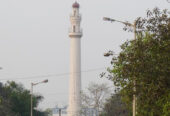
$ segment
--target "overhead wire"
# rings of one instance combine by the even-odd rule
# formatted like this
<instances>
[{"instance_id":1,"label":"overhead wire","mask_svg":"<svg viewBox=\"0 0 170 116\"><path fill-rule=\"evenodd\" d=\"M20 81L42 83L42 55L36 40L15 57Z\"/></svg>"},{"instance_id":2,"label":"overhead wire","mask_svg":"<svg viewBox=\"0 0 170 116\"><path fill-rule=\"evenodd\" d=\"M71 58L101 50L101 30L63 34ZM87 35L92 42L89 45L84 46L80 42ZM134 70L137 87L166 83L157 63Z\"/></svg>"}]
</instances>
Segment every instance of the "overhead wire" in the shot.
<instances>
[{"instance_id":1,"label":"overhead wire","mask_svg":"<svg viewBox=\"0 0 170 116\"><path fill-rule=\"evenodd\" d=\"M59 77L69 75L73 73L80 73L80 72L69 72L71 73L67 72L69 73L62 73L54 74L42 75L34 76L22 77L14 78L16 77L12 78L0 78L0 81L5 80L22 80L35 79L49 77L47 78L55 77ZM103 66L102 68L88 69L90 70L81 71L81 74L82 73L87 72L91 72L99 70L105 69Z\"/></svg>"}]
</instances>

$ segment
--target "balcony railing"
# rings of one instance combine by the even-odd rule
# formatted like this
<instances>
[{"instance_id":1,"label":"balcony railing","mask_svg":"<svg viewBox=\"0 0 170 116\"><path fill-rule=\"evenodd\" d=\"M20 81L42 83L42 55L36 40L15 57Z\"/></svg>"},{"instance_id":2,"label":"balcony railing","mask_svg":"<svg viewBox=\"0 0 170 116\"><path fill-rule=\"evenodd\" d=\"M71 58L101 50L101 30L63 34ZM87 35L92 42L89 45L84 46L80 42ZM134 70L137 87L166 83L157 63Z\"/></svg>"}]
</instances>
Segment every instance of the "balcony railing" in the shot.
<instances>
[{"instance_id":1,"label":"balcony railing","mask_svg":"<svg viewBox=\"0 0 170 116\"><path fill-rule=\"evenodd\" d=\"M78 31L75 30L74 32L72 29L73 28L69 28L69 33L82 33L84 31L81 29Z\"/></svg>"},{"instance_id":2,"label":"balcony railing","mask_svg":"<svg viewBox=\"0 0 170 116\"><path fill-rule=\"evenodd\" d=\"M75 31L75 33L70 27L69 32L69 36L72 37L77 37L75 36L80 37L83 35L83 32L81 28L79 31Z\"/></svg>"},{"instance_id":3,"label":"balcony railing","mask_svg":"<svg viewBox=\"0 0 170 116\"><path fill-rule=\"evenodd\" d=\"M80 19L81 21L81 15L79 14L80 15L75 15L71 14L70 17L72 19Z\"/></svg>"}]
</instances>

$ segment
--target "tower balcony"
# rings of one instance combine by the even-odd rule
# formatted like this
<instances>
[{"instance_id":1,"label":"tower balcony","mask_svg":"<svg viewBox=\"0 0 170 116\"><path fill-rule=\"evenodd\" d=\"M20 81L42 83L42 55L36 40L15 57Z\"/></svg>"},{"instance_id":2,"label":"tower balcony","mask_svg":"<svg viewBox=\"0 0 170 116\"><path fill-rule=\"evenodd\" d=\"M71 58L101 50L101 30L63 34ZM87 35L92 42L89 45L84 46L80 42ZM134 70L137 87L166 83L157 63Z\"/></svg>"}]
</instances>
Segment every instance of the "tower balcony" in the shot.
<instances>
[{"instance_id":1,"label":"tower balcony","mask_svg":"<svg viewBox=\"0 0 170 116\"><path fill-rule=\"evenodd\" d=\"M69 37L71 38L75 37L76 38L81 38L83 34L82 29L76 32L75 32L71 29L69 29Z\"/></svg>"},{"instance_id":2,"label":"tower balcony","mask_svg":"<svg viewBox=\"0 0 170 116\"><path fill-rule=\"evenodd\" d=\"M71 14L70 17L71 20L81 20L81 15L79 14L80 15L75 15Z\"/></svg>"}]
</instances>

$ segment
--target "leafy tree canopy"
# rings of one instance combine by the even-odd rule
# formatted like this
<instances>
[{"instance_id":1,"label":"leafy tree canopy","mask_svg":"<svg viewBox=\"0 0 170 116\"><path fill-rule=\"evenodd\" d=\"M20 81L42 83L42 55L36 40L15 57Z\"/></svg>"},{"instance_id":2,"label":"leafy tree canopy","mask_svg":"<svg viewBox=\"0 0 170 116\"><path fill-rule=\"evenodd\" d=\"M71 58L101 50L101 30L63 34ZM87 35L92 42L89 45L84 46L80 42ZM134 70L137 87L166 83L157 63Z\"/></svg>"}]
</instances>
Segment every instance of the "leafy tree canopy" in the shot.
<instances>
[{"instance_id":1,"label":"leafy tree canopy","mask_svg":"<svg viewBox=\"0 0 170 116\"><path fill-rule=\"evenodd\" d=\"M165 116L170 115L169 109L170 97L170 39L170 13L166 10L160 11L157 7L152 11L147 11L147 18L138 18L136 26L137 26L137 39L128 41L124 43L121 47L122 51L120 53L118 57L113 56L111 63L113 67L107 70L110 72L109 77L114 83L114 84L119 90L123 100L128 106L129 104L129 109L132 108L132 97L135 93L137 97L137 116ZM134 79L136 82L136 92L133 91L134 83ZM125 29L129 29L126 26Z\"/></svg>"},{"instance_id":2,"label":"leafy tree canopy","mask_svg":"<svg viewBox=\"0 0 170 116\"><path fill-rule=\"evenodd\" d=\"M100 116L128 116L129 112L125 104L125 103L122 102L120 94L118 93L119 94L114 94L108 99L107 99L102 112L101 112Z\"/></svg>"},{"instance_id":3,"label":"leafy tree canopy","mask_svg":"<svg viewBox=\"0 0 170 116\"><path fill-rule=\"evenodd\" d=\"M0 115L5 116L30 116L30 91L25 89L21 84L18 84L13 81L11 82L7 82L4 86L1 82L0 85L0 100L1 98L0 107ZM42 100L43 97L39 95L33 95L33 108L37 107L38 103ZM34 115L39 116L45 116L46 113L44 112L39 111L34 109L33 111Z\"/></svg>"}]
</instances>

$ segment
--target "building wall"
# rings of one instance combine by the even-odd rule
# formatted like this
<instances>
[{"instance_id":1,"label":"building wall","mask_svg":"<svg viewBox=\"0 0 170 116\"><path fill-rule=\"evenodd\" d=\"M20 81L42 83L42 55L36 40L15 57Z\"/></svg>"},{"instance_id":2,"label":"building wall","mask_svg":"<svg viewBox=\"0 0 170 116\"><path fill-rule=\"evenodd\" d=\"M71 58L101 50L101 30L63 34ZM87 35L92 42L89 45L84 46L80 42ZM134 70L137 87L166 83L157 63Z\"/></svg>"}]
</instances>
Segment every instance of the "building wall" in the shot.
<instances>
[{"instance_id":1,"label":"building wall","mask_svg":"<svg viewBox=\"0 0 170 116\"><path fill-rule=\"evenodd\" d=\"M98 113L96 109L92 108L84 108L83 107L81 116L98 116ZM61 116L68 116L67 112L67 108L54 108L53 111L53 116L60 116L59 113L59 109L61 109Z\"/></svg>"}]
</instances>

